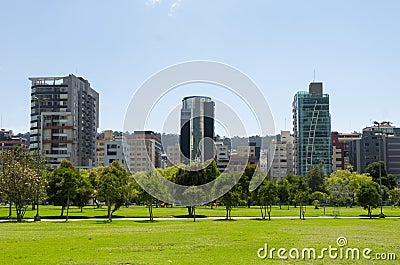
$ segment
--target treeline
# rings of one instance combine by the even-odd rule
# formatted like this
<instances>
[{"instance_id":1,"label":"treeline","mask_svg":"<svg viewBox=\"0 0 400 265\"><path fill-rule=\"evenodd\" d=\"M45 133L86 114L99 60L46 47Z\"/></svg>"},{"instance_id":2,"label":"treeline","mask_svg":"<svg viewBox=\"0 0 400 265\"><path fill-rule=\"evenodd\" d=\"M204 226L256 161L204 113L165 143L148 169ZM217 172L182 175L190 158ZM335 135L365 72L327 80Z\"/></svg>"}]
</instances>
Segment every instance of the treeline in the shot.
<instances>
[{"instance_id":1,"label":"treeline","mask_svg":"<svg viewBox=\"0 0 400 265\"><path fill-rule=\"evenodd\" d=\"M383 163L372 163L367 169L367 174L358 174L350 169L337 171L329 176L324 176L322 165L317 166L305 176L297 176L289 175L275 183L258 171L255 165L248 165L241 175L229 174L220 174L214 160L205 168L198 169L199 165L194 164L187 166L183 165L137 173L133 176L116 160L109 166L90 169L76 169L70 161L62 161L59 167L53 170L46 168L46 162L42 157L24 152L18 148L12 151L3 151L0 155L0 191L1 201L9 203L10 207L9 215L11 216L11 206L15 206L18 221L22 220L28 207L44 202L61 207L60 215L68 220L70 204L82 208L90 202L100 207L101 203L105 204L109 221L112 221L112 214L122 206L134 203L147 205L150 220L153 220L153 205L164 203L156 198L166 198L165 202L170 201L169 192L166 188L169 182L190 187L182 194L188 210L188 216L196 218L196 204L202 196L206 200L216 194L224 194L210 203L217 203L225 207L227 220L231 218L232 207L256 205L260 207L260 212L263 219L270 218L273 205L292 205L299 208L299 216L304 219L307 205L319 206L329 204L337 206L345 206L362 205L372 217L372 209L378 207L382 200L391 202L398 205L400 200L400 192L396 185L396 177L386 173ZM250 183L253 178L260 178L264 179L259 187L251 191ZM212 182L212 188L205 194L197 187ZM143 186L151 188L142 189Z\"/></svg>"}]
</instances>

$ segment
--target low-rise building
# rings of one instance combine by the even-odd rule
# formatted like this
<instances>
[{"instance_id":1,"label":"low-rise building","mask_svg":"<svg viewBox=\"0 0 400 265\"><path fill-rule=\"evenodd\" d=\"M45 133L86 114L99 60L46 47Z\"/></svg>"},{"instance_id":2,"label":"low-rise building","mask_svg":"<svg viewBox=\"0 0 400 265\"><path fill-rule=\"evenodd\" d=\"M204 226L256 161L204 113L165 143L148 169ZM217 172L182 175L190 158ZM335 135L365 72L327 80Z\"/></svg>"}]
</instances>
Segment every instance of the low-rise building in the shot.
<instances>
[{"instance_id":1,"label":"low-rise building","mask_svg":"<svg viewBox=\"0 0 400 265\"><path fill-rule=\"evenodd\" d=\"M332 132L332 171L335 172L338 170L343 170L347 168L350 164L349 151L349 143L355 140L360 139L361 135L360 133L346 133Z\"/></svg>"},{"instance_id":2,"label":"low-rise building","mask_svg":"<svg viewBox=\"0 0 400 265\"><path fill-rule=\"evenodd\" d=\"M293 168L294 164L293 157L294 153L293 149L293 145L294 137L290 133L290 131L281 131L281 134L277 135L276 138L275 148L275 152L270 170L270 174L273 180L278 180L284 178L288 174L293 174Z\"/></svg>"},{"instance_id":3,"label":"low-rise building","mask_svg":"<svg viewBox=\"0 0 400 265\"><path fill-rule=\"evenodd\" d=\"M2 129L0 131L0 150L10 150L16 147L21 147L21 149L25 151L29 151L29 145L26 139L22 137L17 135L13 135L13 134L12 130L8 130Z\"/></svg>"},{"instance_id":4,"label":"low-rise building","mask_svg":"<svg viewBox=\"0 0 400 265\"><path fill-rule=\"evenodd\" d=\"M97 164L100 166L107 166L111 165L114 160L119 161L123 166L127 167L127 161L125 155L129 155L128 145L124 146L122 142L122 136L116 136L112 130L106 130L99 134L97 138Z\"/></svg>"}]
</instances>

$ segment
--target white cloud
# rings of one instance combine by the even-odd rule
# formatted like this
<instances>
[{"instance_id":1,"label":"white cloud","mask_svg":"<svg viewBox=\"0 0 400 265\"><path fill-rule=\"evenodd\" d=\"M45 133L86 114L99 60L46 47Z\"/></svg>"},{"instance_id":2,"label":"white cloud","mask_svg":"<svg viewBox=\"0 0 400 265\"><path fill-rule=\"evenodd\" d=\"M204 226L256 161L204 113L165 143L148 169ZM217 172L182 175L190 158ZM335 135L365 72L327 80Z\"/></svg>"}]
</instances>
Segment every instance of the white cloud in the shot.
<instances>
[{"instance_id":1,"label":"white cloud","mask_svg":"<svg viewBox=\"0 0 400 265\"><path fill-rule=\"evenodd\" d=\"M182 2L182 0L172 0L174 1L170 1L169 8L168 16L172 16L171 17L175 15L178 9L179 9ZM146 3L147 6L153 6L161 4L163 0L147 0Z\"/></svg>"},{"instance_id":2,"label":"white cloud","mask_svg":"<svg viewBox=\"0 0 400 265\"><path fill-rule=\"evenodd\" d=\"M147 0L146 3L146 5L151 6L158 4L162 3L161 2L161 0Z\"/></svg>"},{"instance_id":3,"label":"white cloud","mask_svg":"<svg viewBox=\"0 0 400 265\"><path fill-rule=\"evenodd\" d=\"M169 11L168 16L174 16L175 14L179 8L181 4L182 0L175 0L170 6L170 7Z\"/></svg>"}]
</instances>

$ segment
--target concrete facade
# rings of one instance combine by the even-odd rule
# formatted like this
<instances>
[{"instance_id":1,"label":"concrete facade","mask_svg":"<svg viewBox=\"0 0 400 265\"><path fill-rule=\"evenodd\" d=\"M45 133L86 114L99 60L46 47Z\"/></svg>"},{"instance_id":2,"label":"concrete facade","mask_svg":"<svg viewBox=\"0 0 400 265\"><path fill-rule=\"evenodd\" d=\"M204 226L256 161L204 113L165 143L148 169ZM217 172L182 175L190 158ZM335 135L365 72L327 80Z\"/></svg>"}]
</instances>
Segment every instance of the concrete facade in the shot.
<instances>
[{"instance_id":1,"label":"concrete facade","mask_svg":"<svg viewBox=\"0 0 400 265\"><path fill-rule=\"evenodd\" d=\"M270 170L270 175L274 180L278 180L284 178L288 174L293 174L293 155L294 157L293 149L293 145L294 137L290 133L290 131L281 131L281 134L276 136L275 152Z\"/></svg>"},{"instance_id":2,"label":"concrete facade","mask_svg":"<svg viewBox=\"0 0 400 265\"><path fill-rule=\"evenodd\" d=\"M97 130L99 123L99 94L91 87L89 82L83 78L71 74L64 77L40 77L28 78L31 82L31 113L30 152L39 151L47 157L51 165L56 166L64 159L71 161L76 167L87 168L96 166L96 140Z\"/></svg>"}]
</instances>

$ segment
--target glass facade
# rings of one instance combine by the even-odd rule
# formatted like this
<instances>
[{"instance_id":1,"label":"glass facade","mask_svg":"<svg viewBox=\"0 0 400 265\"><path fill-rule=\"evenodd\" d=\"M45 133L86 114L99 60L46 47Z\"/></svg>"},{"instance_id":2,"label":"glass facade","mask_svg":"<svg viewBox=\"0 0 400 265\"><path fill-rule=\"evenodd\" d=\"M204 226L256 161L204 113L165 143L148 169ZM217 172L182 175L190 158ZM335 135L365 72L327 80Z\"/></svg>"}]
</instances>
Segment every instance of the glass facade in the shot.
<instances>
[{"instance_id":1,"label":"glass facade","mask_svg":"<svg viewBox=\"0 0 400 265\"><path fill-rule=\"evenodd\" d=\"M214 103L209 97L194 96L190 97L185 97L182 102L181 117L181 127L180 146L183 157L181 157L183 163L198 162L203 162L209 159L213 159L215 155L214 152L214 145L212 141L206 140L207 138L214 139Z\"/></svg>"},{"instance_id":2,"label":"glass facade","mask_svg":"<svg viewBox=\"0 0 400 265\"><path fill-rule=\"evenodd\" d=\"M300 91L294 96L293 107L294 144L294 170L296 175L304 176L313 168L321 163L323 164L323 168L325 175L329 175L332 171L331 140L331 119L329 109L329 94L322 94L322 83L311 83L309 92Z\"/></svg>"}]
</instances>

